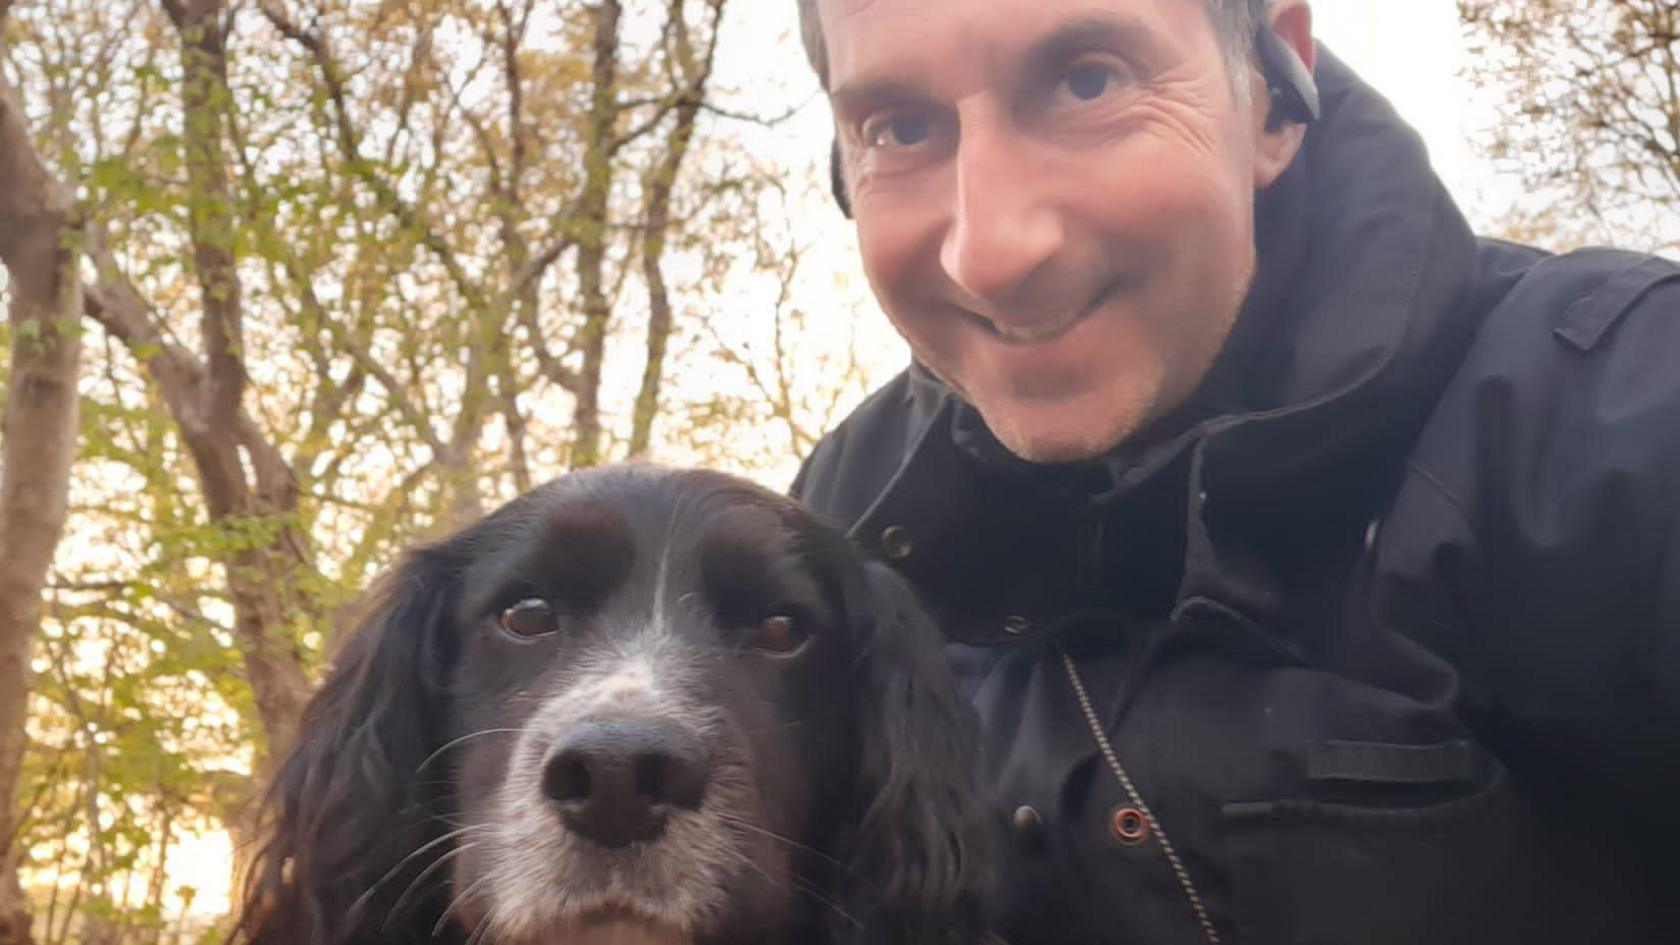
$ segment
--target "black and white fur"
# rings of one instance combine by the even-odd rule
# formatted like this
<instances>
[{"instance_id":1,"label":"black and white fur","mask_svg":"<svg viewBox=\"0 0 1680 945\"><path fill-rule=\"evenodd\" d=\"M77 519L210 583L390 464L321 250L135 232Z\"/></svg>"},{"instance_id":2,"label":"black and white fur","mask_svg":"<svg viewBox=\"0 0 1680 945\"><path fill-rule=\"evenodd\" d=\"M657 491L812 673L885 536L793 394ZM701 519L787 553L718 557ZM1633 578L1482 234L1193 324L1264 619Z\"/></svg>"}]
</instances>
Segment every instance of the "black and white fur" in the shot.
<instances>
[{"instance_id":1,"label":"black and white fur","mask_svg":"<svg viewBox=\"0 0 1680 945\"><path fill-rule=\"evenodd\" d=\"M372 945L429 942L547 945L554 943L974 943L982 940L991 833L974 785L976 738L943 659L940 639L900 580L782 497L720 474L628 466L577 473L532 491L458 534L412 552L384 582L372 614L346 641L267 794L265 840L252 870L239 938L260 945Z\"/></svg>"}]
</instances>

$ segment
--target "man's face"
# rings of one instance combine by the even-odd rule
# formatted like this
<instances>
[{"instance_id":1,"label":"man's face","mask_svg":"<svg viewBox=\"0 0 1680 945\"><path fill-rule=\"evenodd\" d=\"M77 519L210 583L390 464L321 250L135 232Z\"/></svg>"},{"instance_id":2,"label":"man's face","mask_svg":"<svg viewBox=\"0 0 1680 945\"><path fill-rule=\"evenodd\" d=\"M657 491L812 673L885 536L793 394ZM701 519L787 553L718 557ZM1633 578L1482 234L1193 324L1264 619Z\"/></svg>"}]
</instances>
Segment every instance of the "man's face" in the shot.
<instances>
[{"instance_id":1,"label":"man's face","mask_svg":"<svg viewBox=\"0 0 1680 945\"><path fill-rule=\"evenodd\" d=\"M1237 95L1213 25L1198 0L821 0L833 101L865 268L879 300L920 361L964 396L1008 449L1032 461L1064 461L1097 455L1181 403L1202 379L1230 330L1254 270L1253 193L1276 175L1272 164L1255 158L1263 133L1265 92L1256 74L1242 76L1251 94Z\"/></svg>"}]
</instances>

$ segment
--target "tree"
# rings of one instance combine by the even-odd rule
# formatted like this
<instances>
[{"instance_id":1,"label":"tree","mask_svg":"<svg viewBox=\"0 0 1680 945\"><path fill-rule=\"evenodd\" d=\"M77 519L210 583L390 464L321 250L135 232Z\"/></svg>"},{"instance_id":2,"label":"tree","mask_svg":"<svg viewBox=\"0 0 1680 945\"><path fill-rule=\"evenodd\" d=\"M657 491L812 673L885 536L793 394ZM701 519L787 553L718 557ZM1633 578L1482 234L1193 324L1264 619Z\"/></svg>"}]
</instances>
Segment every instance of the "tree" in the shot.
<instances>
[{"instance_id":1,"label":"tree","mask_svg":"<svg viewBox=\"0 0 1680 945\"><path fill-rule=\"evenodd\" d=\"M0 259L10 274L8 324L11 354L0 434L0 945L19 945L30 942L30 917L18 883L17 798L23 756L32 646L40 625L42 590L65 522L70 469L76 438L81 288L78 267L78 215L69 194L36 154L18 91L0 70ZM0 27L10 4L0 0Z\"/></svg>"},{"instance_id":2,"label":"tree","mask_svg":"<svg viewBox=\"0 0 1680 945\"><path fill-rule=\"evenodd\" d=\"M1515 164L1529 189L1551 198L1544 215L1553 223L1577 231L1584 222L1621 236L1620 241L1680 246L1680 108L1680 6L1672 0L1459 0L1460 15L1471 38L1469 77L1482 86L1500 91L1498 121L1488 132L1486 146L1494 158Z\"/></svg>"}]
</instances>

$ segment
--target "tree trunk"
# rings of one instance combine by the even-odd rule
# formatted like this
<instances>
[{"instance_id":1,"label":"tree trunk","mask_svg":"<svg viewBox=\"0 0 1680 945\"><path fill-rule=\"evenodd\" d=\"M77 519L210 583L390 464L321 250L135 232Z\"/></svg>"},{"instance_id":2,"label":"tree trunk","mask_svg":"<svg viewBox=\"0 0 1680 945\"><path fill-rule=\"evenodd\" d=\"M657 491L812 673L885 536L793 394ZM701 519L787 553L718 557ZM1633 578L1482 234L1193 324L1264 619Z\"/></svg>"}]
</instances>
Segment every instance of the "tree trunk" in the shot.
<instances>
[{"instance_id":1,"label":"tree trunk","mask_svg":"<svg viewBox=\"0 0 1680 945\"><path fill-rule=\"evenodd\" d=\"M234 252L238 223L230 187L223 112L230 98L222 0L164 0L164 7L181 35L183 126L194 270L200 287L205 358L193 392L170 404L200 475L212 520L238 526L253 520L274 519L273 537L236 537L222 562L236 619L237 638L271 757L289 747L311 688L290 634L288 617L308 607L291 592L308 568L305 540L288 521L297 511L297 486L290 466L241 412L244 383L241 289ZM254 473L248 481L242 450ZM263 535L268 529L253 529L248 534Z\"/></svg>"},{"instance_id":2,"label":"tree trunk","mask_svg":"<svg viewBox=\"0 0 1680 945\"><path fill-rule=\"evenodd\" d=\"M600 412L600 390L611 307L605 286L604 267L608 240L607 225L613 181L613 158L619 112L617 82L621 4L616 0L602 0L595 10L596 28L593 41L592 94L588 135L583 163L585 179L576 214L577 270L584 320L581 334L583 359L576 396L574 444L569 464L573 469L594 466L602 460L602 422Z\"/></svg>"},{"instance_id":3,"label":"tree trunk","mask_svg":"<svg viewBox=\"0 0 1680 945\"><path fill-rule=\"evenodd\" d=\"M31 646L40 623L42 589L62 531L67 507L68 481L77 428L77 376L80 348L78 319L82 304L77 266L79 239L74 238L77 221L71 196L46 169L32 145L17 92L0 71L0 257L10 273L12 361L0 437L0 945L22 945L31 941L29 916L16 871L23 852L14 817L24 747Z\"/></svg>"},{"instance_id":4,"label":"tree trunk","mask_svg":"<svg viewBox=\"0 0 1680 945\"><path fill-rule=\"evenodd\" d=\"M654 422L659 413L659 401L665 360L673 327L673 314L662 266L670 220L670 206L672 190L692 138L694 124L701 104L700 94L696 90L679 105L667 155L645 187L649 195L642 249L642 268L649 295L649 314L644 372L634 405L629 453L632 458L644 458L650 449Z\"/></svg>"}]
</instances>

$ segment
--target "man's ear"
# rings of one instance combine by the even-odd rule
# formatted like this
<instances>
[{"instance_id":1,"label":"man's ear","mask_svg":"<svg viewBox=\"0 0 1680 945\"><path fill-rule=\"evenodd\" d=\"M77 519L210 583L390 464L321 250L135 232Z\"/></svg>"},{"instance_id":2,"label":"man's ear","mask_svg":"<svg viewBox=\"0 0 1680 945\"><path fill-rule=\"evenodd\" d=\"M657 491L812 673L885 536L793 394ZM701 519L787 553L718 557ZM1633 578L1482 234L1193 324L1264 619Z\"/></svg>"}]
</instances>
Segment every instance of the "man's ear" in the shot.
<instances>
[{"instance_id":1,"label":"man's ear","mask_svg":"<svg viewBox=\"0 0 1680 945\"><path fill-rule=\"evenodd\" d=\"M1251 75L1251 87L1255 96L1254 131L1256 138L1254 185L1257 190L1270 186L1286 169L1301 146L1306 130L1307 116L1272 114L1280 109L1279 96L1273 94L1272 87L1284 77L1264 74L1268 72L1296 72L1306 86L1296 92L1311 96L1311 109L1317 110L1316 90L1311 88L1309 77L1316 66L1316 47L1313 39L1311 12L1307 0L1277 0L1264 11L1268 24L1259 28L1262 34L1269 31L1271 36L1257 36L1257 43L1269 43L1264 54L1283 60L1266 69L1256 69Z\"/></svg>"}]
</instances>

